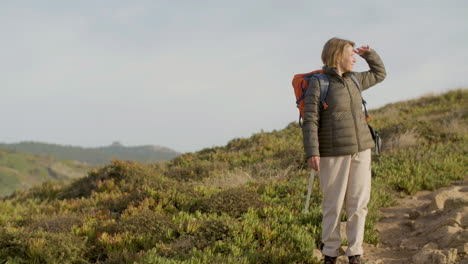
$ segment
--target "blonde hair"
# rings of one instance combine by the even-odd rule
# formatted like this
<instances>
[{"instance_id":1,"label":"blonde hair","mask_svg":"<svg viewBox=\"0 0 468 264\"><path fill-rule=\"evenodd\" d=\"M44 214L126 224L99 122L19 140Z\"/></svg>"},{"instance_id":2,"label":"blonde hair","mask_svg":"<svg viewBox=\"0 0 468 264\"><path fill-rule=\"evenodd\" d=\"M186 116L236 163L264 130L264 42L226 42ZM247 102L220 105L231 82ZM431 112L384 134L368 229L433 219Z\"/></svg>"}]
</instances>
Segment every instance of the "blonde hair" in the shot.
<instances>
[{"instance_id":1,"label":"blonde hair","mask_svg":"<svg viewBox=\"0 0 468 264\"><path fill-rule=\"evenodd\" d=\"M345 48L349 45L354 48L355 44L355 43L349 40L342 39L334 37L327 41L324 46L322 52L321 59L325 66L330 67L335 67L337 66L339 61L343 55Z\"/></svg>"}]
</instances>

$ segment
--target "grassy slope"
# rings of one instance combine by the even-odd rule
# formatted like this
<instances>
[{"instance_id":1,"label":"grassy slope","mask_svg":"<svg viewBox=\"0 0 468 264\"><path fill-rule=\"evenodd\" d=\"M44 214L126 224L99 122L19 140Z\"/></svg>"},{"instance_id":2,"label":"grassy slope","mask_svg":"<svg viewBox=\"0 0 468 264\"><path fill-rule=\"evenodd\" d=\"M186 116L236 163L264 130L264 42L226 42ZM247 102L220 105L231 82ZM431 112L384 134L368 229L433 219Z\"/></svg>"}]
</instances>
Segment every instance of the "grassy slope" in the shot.
<instances>
[{"instance_id":1,"label":"grassy slope","mask_svg":"<svg viewBox=\"0 0 468 264\"><path fill-rule=\"evenodd\" d=\"M167 163L142 164L118 161L98 170L91 171L88 176L65 186L49 183L14 195L0 203L0 236L0 260L10 259L12 263L41 262L54 263L184 263L319 263L312 259L312 249L320 243L321 218L319 182L315 183L309 214L302 214L309 172L304 166L300 129L293 123L283 130L256 134L247 139L234 139L225 146L182 155ZM464 178L468 168L467 107L468 90L458 90L444 94L388 105L373 111L373 125L383 132L385 148L383 155L373 163L372 195L364 240L377 244L378 238L373 226L378 219L378 208L392 204L394 196L413 193L423 189L432 190Z\"/></svg>"},{"instance_id":2,"label":"grassy slope","mask_svg":"<svg viewBox=\"0 0 468 264\"><path fill-rule=\"evenodd\" d=\"M14 192L15 190L28 188L36 184L39 184L48 180L66 181L72 179L85 176L87 171L91 167L81 163L72 161L61 161L49 156L38 156L25 153L21 153L8 150L0 150L0 196L8 195Z\"/></svg>"},{"instance_id":3,"label":"grassy slope","mask_svg":"<svg viewBox=\"0 0 468 264\"><path fill-rule=\"evenodd\" d=\"M87 148L70 146L66 146L36 142L20 142L22 143L10 144L4 144L0 143L0 149L5 149L14 150L20 152L30 153L38 155L53 155L59 159L70 160L75 160L96 165L101 165L109 163L113 159L132 160L142 162L153 162L163 160L169 160L180 154L177 152L167 148L155 146L148 146L126 147L119 144L105 147L91 148Z\"/></svg>"}]
</instances>

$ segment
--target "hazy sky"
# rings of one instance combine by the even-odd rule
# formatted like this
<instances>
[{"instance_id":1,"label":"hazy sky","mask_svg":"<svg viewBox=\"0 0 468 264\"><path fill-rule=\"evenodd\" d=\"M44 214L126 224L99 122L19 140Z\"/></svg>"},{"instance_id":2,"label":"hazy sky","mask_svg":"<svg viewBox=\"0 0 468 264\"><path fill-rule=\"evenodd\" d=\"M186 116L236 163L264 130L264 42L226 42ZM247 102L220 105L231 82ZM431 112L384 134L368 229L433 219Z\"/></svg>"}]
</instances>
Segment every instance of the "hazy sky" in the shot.
<instances>
[{"instance_id":1,"label":"hazy sky","mask_svg":"<svg viewBox=\"0 0 468 264\"><path fill-rule=\"evenodd\" d=\"M104 146L117 139L125 145L161 145L183 152L221 145L236 137L248 137L257 132L283 128L298 117L291 81L294 74L321 68L320 54L324 43L330 38L336 36L353 40L359 45L368 44L380 54L387 68L387 80L363 93L371 108L433 92L437 93L468 86L468 1L256 1L248 0L226 1L34 1L0 1L0 125L0 141L9 143L27 140L82 146ZM367 70L366 62L358 57L357 71Z\"/></svg>"}]
</instances>

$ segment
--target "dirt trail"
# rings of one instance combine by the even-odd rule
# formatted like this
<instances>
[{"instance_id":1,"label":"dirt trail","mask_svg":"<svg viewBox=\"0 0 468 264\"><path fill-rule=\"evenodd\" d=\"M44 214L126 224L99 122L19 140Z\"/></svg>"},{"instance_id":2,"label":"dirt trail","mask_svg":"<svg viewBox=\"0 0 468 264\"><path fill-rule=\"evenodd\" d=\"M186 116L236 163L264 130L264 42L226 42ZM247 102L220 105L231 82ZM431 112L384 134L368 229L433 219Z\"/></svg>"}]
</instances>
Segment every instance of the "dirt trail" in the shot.
<instances>
[{"instance_id":1,"label":"dirt trail","mask_svg":"<svg viewBox=\"0 0 468 264\"><path fill-rule=\"evenodd\" d=\"M449 264L453 263L468 264L468 177L450 187L444 188L434 192L423 191L411 196L399 199L396 206L381 209L382 217L377 226L381 242L378 246L365 244L365 253L363 262L369 264L399 264L403 263L426 264ZM337 263L347 263L347 257L341 256Z\"/></svg>"}]
</instances>

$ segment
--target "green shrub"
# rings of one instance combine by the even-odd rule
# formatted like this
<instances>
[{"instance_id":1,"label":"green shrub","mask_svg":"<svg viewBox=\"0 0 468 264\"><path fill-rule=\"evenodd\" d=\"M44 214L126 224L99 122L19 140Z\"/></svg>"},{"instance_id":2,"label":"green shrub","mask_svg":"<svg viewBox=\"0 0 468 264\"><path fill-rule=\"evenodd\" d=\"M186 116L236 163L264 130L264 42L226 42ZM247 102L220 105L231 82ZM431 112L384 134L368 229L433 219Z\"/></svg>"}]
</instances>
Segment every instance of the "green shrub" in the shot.
<instances>
[{"instance_id":1,"label":"green shrub","mask_svg":"<svg viewBox=\"0 0 468 264\"><path fill-rule=\"evenodd\" d=\"M42 216L38 218L34 219L32 223L28 225L28 228L33 231L36 230L41 230L45 232L56 233L66 232L70 232L73 226L82 224L82 220L78 216L68 215L60 215L58 216Z\"/></svg>"},{"instance_id":2,"label":"green shrub","mask_svg":"<svg viewBox=\"0 0 468 264\"><path fill-rule=\"evenodd\" d=\"M94 191L98 191L101 182L112 179L116 183L124 183L127 181L135 183L144 183L146 177L149 173L149 169L145 165L133 162L125 161L120 161L114 160L111 164L100 169L94 170L89 172L87 177L81 178L77 180L59 194L59 199L70 199L84 197L89 197Z\"/></svg>"},{"instance_id":3,"label":"green shrub","mask_svg":"<svg viewBox=\"0 0 468 264\"><path fill-rule=\"evenodd\" d=\"M8 260L14 259L18 263L26 263L27 257L27 246L24 242L23 237L24 239L24 234L18 230L14 230L10 231L5 228L0 227L0 263L4 263Z\"/></svg>"},{"instance_id":4,"label":"green shrub","mask_svg":"<svg viewBox=\"0 0 468 264\"><path fill-rule=\"evenodd\" d=\"M165 175L169 178L179 180L185 181L194 180L201 180L208 177L212 175L218 171L221 171L229 168L229 164L226 162L214 161L200 160L196 161L198 162L194 162L189 166L173 166L175 165L170 166ZM184 159L183 155L178 159Z\"/></svg>"},{"instance_id":5,"label":"green shrub","mask_svg":"<svg viewBox=\"0 0 468 264\"><path fill-rule=\"evenodd\" d=\"M11 260L17 263L50 263L54 264L71 263L75 264L88 262L82 257L86 251L85 240L67 233L50 233L42 231L25 232L20 230L8 231L0 227L0 260L4 261Z\"/></svg>"},{"instance_id":6,"label":"green shrub","mask_svg":"<svg viewBox=\"0 0 468 264\"><path fill-rule=\"evenodd\" d=\"M167 241L169 235L175 228L172 222L171 217L157 212L145 211L140 214L128 217L123 217L118 223L122 231L127 232L134 234L144 235L149 241L156 242L161 242ZM145 245L145 248L147 248L152 245Z\"/></svg>"},{"instance_id":7,"label":"green shrub","mask_svg":"<svg viewBox=\"0 0 468 264\"><path fill-rule=\"evenodd\" d=\"M217 214L225 213L233 217L239 217L243 214L247 212L249 208L262 208L266 204L261 201L259 195L255 191L247 189L244 187L238 187L222 191L213 195L209 198L200 202L200 203L194 205L191 209L192 212L198 210L205 213L219 213Z\"/></svg>"}]
</instances>

